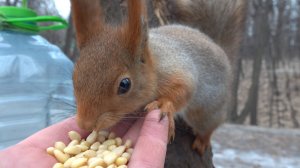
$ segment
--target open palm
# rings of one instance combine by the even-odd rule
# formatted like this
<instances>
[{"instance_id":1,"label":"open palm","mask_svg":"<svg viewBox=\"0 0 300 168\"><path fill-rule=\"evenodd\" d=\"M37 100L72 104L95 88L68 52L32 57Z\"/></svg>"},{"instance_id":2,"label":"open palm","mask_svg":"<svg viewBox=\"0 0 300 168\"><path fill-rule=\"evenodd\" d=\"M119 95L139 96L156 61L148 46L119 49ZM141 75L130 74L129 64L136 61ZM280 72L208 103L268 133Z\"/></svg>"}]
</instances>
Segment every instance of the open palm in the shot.
<instances>
[{"instance_id":1,"label":"open palm","mask_svg":"<svg viewBox=\"0 0 300 168\"><path fill-rule=\"evenodd\" d=\"M146 118L141 118L134 122L122 121L111 130L124 139L129 139L133 140L135 149L129 163L130 168L163 168L165 158L167 145L168 125L167 117L158 123L160 111L156 110L147 114ZM0 152L0 168L17 168L21 167L34 168L50 168L57 162L54 157L47 154L46 149L48 147L53 146L56 141L61 141L68 145L70 141L67 135L69 131L74 130L81 134L85 138L89 133L80 129L77 125L74 117L72 117L42 130L33 135L16 145L6 149Z\"/></svg>"}]
</instances>

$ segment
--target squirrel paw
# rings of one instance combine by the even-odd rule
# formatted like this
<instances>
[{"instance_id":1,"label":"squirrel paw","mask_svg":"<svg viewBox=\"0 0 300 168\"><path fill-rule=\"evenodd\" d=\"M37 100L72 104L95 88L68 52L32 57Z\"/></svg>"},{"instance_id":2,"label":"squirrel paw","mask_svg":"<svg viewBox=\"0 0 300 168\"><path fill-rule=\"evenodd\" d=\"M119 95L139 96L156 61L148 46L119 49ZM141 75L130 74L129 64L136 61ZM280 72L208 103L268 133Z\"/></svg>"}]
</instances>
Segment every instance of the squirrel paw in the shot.
<instances>
[{"instance_id":1,"label":"squirrel paw","mask_svg":"<svg viewBox=\"0 0 300 168\"><path fill-rule=\"evenodd\" d=\"M169 142L173 141L175 137L175 124L173 116L173 113L175 113L175 109L172 102L171 101L167 101L160 99L161 100L154 101L145 106L145 111L151 111L159 108L161 110L160 117L160 121L163 120L167 115L169 122L169 129L168 138Z\"/></svg>"},{"instance_id":2,"label":"squirrel paw","mask_svg":"<svg viewBox=\"0 0 300 168\"><path fill-rule=\"evenodd\" d=\"M192 148L192 149L197 151L201 157L204 154L206 150L207 149L211 147L210 140L211 133L208 135L206 135L202 137L203 136L197 135L193 143Z\"/></svg>"},{"instance_id":3,"label":"squirrel paw","mask_svg":"<svg viewBox=\"0 0 300 168\"><path fill-rule=\"evenodd\" d=\"M158 101L154 101L150 103L145 106L144 111L145 111L149 112L154 110L159 109L159 102Z\"/></svg>"}]
</instances>

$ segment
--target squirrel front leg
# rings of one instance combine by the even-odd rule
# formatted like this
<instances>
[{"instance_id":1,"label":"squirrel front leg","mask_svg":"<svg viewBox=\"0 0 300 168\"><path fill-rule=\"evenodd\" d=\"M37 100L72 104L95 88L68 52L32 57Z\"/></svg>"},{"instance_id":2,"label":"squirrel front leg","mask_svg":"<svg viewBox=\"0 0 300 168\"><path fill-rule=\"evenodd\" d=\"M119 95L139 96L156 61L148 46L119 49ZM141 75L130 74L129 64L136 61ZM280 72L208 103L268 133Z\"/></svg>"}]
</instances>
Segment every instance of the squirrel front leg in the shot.
<instances>
[{"instance_id":1,"label":"squirrel front leg","mask_svg":"<svg viewBox=\"0 0 300 168\"><path fill-rule=\"evenodd\" d=\"M145 111L149 112L155 109L160 109L161 111L160 116L160 120L161 120L166 116L168 117L169 123L169 132L168 137L169 141L173 140L175 136L175 126L173 114L176 112L173 102L169 100L166 98L159 98L159 99L152 102L147 105L146 104Z\"/></svg>"},{"instance_id":2,"label":"squirrel front leg","mask_svg":"<svg viewBox=\"0 0 300 168\"><path fill-rule=\"evenodd\" d=\"M168 117L169 123L169 141L173 140L175 136L175 126L174 117L175 113L180 111L188 102L191 96L192 90L193 92L193 87L185 80L181 80L183 76L177 75L178 76L173 75L175 76L170 76L169 78L162 80L161 84L159 84L158 91L158 98L152 102L151 102L145 106L145 110L147 111L151 111L155 109L160 109L161 111L161 119L166 116Z\"/></svg>"}]
</instances>

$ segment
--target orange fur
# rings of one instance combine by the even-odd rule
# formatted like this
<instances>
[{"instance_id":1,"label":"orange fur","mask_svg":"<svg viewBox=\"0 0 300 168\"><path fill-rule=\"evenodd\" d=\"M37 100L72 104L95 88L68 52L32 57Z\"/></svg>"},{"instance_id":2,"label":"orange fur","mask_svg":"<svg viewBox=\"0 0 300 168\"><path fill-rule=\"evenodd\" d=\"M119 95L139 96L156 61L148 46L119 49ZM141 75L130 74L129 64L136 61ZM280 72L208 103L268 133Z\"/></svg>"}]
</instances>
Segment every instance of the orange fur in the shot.
<instances>
[{"instance_id":1,"label":"orange fur","mask_svg":"<svg viewBox=\"0 0 300 168\"><path fill-rule=\"evenodd\" d=\"M103 22L103 19L100 17L102 13L99 6L100 6L99 1L95 0L71 0L71 5L73 21L74 24L76 29L77 38L77 42L78 48L82 48L83 45L91 38L96 34L101 31ZM92 24L94 26L89 26Z\"/></svg>"},{"instance_id":2,"label":"orange fur","mask_svg":"<svg viewBox=\"0 0 300 168\"><path fill-rule=\"evenodd\" d=\"M215 129L213 129L209 131L204 135L200 135L196 133L196 137L193 143L192 148L197 151L200 155L201 156L203 156L204 152L210 147L211 147L211 142L210 144L211 136L212 134Z\"/></svg>"},{"instance_id":3,"label":"orange fur","mask_svg":"<svg viewBox=\"0 0 300 168\"><path fill-rule=\"evenodd\" d=\"M127 44L130 54L134 54L143 41L143 40L147 40L147 30L145 10L144 5L144 1L142 0L128 0L128 20L125 34L123 35L128 39Z\"/></svg>"},{"instance_id":4,"label":"orange fur","mask_svg":"<svg viewBox=\"0 0 300 168\"><path fill-rule=\"evenodd\" d=\"M147 111L151 111L155 109L159 108L163 114L161 115L167 115L169 120L169 140L172 140L175 136L175 126L174 117L175 113L180 111L187 103L190 99L192 92L193 89L191 85L186 81L180 80L183 76L179 74L175 74L164 78L164 80L159 81L159 86L160 86L157 91L158 95L157 94L158 99L148 104L145 108Z\"/></svg>"}]
</instances>

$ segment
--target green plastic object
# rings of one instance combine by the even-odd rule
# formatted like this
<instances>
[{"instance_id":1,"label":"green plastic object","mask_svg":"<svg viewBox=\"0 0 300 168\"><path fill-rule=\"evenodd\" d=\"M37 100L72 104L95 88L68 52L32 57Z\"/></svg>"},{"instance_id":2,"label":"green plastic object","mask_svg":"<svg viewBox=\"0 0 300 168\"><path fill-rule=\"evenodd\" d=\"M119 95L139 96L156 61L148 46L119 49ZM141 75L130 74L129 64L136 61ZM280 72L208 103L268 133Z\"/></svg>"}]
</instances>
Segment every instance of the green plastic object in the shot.
<instances>
[{"instance_id":1,"label":"green plastic object","mask_svg":"<svg viewBox=\"0 0 300 168\"><path fill-rule=\"evenodd\" d=\"M23 0L22 5L22 7L20 7L4 6L0 7L0 30L10 30L14 31L30 33L34 33L35 34L41 32L39 31L52 30L66 29L68 26L67 22L63 19L59 17L55 16L38 16L35 11L31 10L32 9L27 8L27 1ZM51 25L43 26L38 26L40 25L36 24L40 22L49 22L53 23Z\"/></svg>"}]
</instances>

